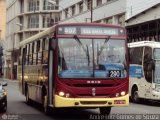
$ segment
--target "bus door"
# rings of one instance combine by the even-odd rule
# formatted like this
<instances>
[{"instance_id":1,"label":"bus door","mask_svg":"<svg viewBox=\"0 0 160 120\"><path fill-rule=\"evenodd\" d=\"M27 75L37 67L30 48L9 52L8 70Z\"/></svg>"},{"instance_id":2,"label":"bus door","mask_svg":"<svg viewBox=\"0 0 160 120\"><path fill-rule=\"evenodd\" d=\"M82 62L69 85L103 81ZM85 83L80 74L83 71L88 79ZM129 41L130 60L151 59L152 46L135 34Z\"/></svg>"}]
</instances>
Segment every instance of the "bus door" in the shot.
<instances>
[{"instance_id":1,"label":"bus door","mask_svg":"<svg viewBox=\"0 0 160 120\"><path fill-rule=\"evenodd\" d=\"M53 102L54 96L53 97L54 93L53 95L54 89L54 68L53 70L54 66L53 68L54 64L53 65L54 61L54 51L53 44L53 40L56 40L52 38L50 38L49 41L49 54L48 52L49 56L48 69L49 70L48 74L49 72L48 77L48 104L49 106L53 106Z\"/></svg>"},{"instance_id":2,"label":"bus door","mask_svg":"<svg viewBox=\"0 0 160 120\"><path fill-rule=\"evenodd\" d=\"M143 83L144 89L145 90L144 93L145 98L150 98L151 96L151 90L152 82L153 74L152 76L153 71L152 66L152 48L148 47L145 47L144 54L143 66L144 70L145 82Z\"/></svg>"}]
</instances>

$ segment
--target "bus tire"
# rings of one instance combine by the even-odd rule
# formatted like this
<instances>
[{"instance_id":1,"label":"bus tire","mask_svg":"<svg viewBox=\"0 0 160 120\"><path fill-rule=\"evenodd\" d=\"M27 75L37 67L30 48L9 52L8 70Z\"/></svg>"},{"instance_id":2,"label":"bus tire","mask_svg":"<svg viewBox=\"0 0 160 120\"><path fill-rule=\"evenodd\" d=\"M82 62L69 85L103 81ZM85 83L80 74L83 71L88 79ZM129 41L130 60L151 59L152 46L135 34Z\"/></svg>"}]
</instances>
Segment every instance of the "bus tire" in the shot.
<instances>
[{"instance_id":1,"label":"bus tire","mask_svg":"<svg viewBox=\"0 0 160 120\"><path fill-rule=\"evenodd\" d=\"M43 109L45 114L47 115L51 115L51 109L48 105L47 96L46 94L44 97L43 95Z\"/></svg>"},{"instance_id":2,"label":"bus tire","mask_svg":"<svg viewBox=\"0 0 160 120\"><path fill-rule=\"evenodd\" d=\"M99 108L100 112L100 114L105 115L109 115L111 111L111 107L101 107L103 108Z\"/></svg>"},{"instance_id":3,"label":"bus tire","mask_svg":"<svg viewBox=\"0 0 160 120\"><path fill-rule=\"evenodd\" d=\"M26 102L29 106L31 103L31 99L29 97L29 93L27 89L26 94Z\"/></svg>"},{"instance_id":4,"label":"bus tire","mask_svg":"<svg viewBox=\"0 0 160 120\"><path fill-rule=\"evenodd\" d=\"M131 97L133 102L135 103L139 103L140 101L140 99L138 93L138 88L137 87L133 87L132 92L132 96Z\"/></svg>"}]
</instances>

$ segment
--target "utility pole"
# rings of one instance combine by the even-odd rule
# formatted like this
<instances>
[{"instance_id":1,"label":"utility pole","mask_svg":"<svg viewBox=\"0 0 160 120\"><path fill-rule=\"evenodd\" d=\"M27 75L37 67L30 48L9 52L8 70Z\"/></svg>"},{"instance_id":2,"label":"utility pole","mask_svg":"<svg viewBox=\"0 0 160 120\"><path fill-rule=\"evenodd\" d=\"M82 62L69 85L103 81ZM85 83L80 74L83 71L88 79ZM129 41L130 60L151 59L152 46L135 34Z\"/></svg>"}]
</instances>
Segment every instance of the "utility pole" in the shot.
<instances>
[{"instance_id":1,"label":"utility pole","mask_svg":"<svg viewBox=\"0 0 160 120\"><path fill-rule=\"evenodd\" d=\"M15 79L14 76L14 66L15 52L15 48L14 50L15 42L15 31L13 34L13 38L12 36L13 40L13 50L11 54L12 56L12 58L11 63L12 61L11 65L12 63L11 68L11 78L12 80Z\"/></svg>"},{"instance_id":2,"label":"utility pole","mask_svg":"<svg viewBox=\"0 0 160 120\"><path fill-rule=\"evenodd\" d=\"M91 0L91 24L93 21L93 0Z\"/></svg>"},{"instance_id":3,"label":"utility pole","mask_svg":"<svg viewBox=\"0 0 160 120\"><path fill-rule=\"evenodd\" d=\"M1 29L0 31L0 41L1 39Z\"/></svg>"},{"instance_id":4,"label":"utility pole","mask_svg":"<svg viewBox=\"0 0 160 120\"><path fill-rule=\"evenodd\" d=\"M2 74L2 63L3 65L2 61L3 51L3 47L1 39L1 29L0 32L0 78Z\"/></svg>"}]
</instances>

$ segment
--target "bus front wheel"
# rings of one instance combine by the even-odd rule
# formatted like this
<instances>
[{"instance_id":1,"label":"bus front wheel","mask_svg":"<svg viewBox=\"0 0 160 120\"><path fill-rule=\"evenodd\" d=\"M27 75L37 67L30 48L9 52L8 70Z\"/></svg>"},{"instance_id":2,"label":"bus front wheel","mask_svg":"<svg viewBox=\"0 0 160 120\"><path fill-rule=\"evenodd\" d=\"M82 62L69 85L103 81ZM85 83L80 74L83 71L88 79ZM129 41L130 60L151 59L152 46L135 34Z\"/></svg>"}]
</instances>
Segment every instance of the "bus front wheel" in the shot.
<instances>
[{"instance_id":1,"label":"bus front wheel","mask_svg":"<svg viewBox=\"0 0 160 120\"><path fill-rule=\"evenodd\" d=\"M132 91L132 95L131 98L132 96L132 101L135 103L139 103L140 101L139 94L138 96L138 91L135 87Z\"/></svg>"},{"instance_id":2,"label":"bus front wheel","mask_svg":"<svg viewBox=\"0 0 160 120\"><path fill-rule=\"evenodd\" d=\"M47 96L44 96L43 99L43 106L44 112L46 115L50 115L51 114L51 110L49 106L48 107Z\"/></svg>"},{"instance_id":3,"label":"bus front wheel","mask_svg":"<svg viewBox=\"0 0 160 120\"><path fill-rule=\"evenodd\" d=\"M98 109L100 109L100 114L105 115L109 115L111 111L111 107L103 107Z\"/></svg>"}]
</instances>

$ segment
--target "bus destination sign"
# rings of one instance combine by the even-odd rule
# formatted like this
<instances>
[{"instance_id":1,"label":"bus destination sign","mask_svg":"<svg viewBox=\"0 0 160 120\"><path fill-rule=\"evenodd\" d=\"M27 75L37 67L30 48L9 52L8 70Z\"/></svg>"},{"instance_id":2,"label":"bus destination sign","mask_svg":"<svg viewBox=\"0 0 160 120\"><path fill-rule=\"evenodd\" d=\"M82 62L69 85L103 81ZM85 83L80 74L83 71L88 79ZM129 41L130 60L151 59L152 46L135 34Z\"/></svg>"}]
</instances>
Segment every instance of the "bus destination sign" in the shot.
<instances>
[{"instance_id":1,"label":"bus destination sign","mask_svg":"<svg viewBox=\"0 0 160 120\"><path fill-rule=\"evenodd\" d=\"M72 27L64 26L60 26L58 29L58 34L62 34L69 35L73 34L86 35L113 35L118 36L118 35L122 36L125 35L124 29L120 28L109 27L105 27L101 26L103 27L95 26L70 26Z\"/></svg>"}]
</instances>

